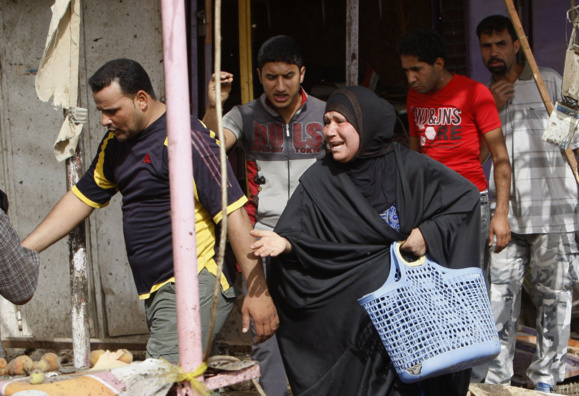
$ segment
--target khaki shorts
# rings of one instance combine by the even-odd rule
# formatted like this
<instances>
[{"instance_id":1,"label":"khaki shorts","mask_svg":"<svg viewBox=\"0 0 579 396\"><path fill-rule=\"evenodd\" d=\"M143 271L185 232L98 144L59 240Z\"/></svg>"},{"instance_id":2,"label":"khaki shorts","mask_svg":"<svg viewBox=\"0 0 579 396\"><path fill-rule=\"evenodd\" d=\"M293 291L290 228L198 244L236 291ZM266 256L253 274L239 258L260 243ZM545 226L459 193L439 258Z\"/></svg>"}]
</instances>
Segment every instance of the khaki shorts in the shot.
<instances>
[{"instance_id":1,"label":"khaki shorts","mask_svg":"<svg viewBox=\"0 0 579 396\"><path fill-rule=\"evenodd\" d=\"M150 338L147 344L147 358L162 358L173 363L179 363L176 304L174 283L168 283L152 294L145 302L145 308L148 326L150 331ZM213 290L216 278L204 268L198 275L203 349L205 349L210 321ZM213 340L221 329L232 310L236 299L234 288L230 287L227 291L222 291L219 296L213 336Z\"/></svg>"}]
</instances>

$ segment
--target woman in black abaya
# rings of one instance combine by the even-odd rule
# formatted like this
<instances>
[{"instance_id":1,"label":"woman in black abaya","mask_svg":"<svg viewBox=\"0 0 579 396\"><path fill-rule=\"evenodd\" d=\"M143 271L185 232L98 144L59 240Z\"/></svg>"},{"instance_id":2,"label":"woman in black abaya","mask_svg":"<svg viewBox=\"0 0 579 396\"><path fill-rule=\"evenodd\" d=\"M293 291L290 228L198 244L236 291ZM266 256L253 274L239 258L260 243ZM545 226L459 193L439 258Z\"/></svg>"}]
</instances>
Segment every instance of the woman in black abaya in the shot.
<instances>
[{"instance_id":1,"label":"woman in black abaya","mask_svg":"<svg viewBox=\"0 0 579 396\"><path fill-rule=\"evenodd\" d=\"M256 230L251 233L260 239L251 246L257 256L273 256L268 275L269 289L277 306L280 322L277 337L293 394L308 396L341 395L377 396L386 395L464 395L467 391L470 370L435 378L414 384L401 384L369 318L357 299L379 288L386 280L390 264L389 249L392 242L405 240L401 250L420 256L426 253L441 265L458 268L478 265L479 193L475 186L461 176L441 164L391 141L396 116L391 105L366 88L353 86L337 90L329 99L326 107L324 133L330 153L305 173L273 232Z\"/></svg>"}]
</instances>

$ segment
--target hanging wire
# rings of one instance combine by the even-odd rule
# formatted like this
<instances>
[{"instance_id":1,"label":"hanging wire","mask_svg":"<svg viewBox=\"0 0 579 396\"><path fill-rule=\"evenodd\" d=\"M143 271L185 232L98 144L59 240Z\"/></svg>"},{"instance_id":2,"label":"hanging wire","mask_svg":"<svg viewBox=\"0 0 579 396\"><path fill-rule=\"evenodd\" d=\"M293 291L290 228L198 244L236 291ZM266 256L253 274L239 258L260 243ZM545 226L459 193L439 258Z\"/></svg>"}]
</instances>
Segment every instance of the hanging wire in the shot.
<instances>
[{"instance_id":1,"label":"hanging wire","mask_svg":"<svg viewBox=\"0 0 579 396\"><path fill-rule=\"evenodd\" d=\"M227 159L225 149L225 142L223 133L222 122L221 82L221 0L215 0L214 25L214 69L217 127L218 137L220 144L221 182L222 196L222 213L221 228L217 261L218 268L216 278L212 300L211 317L206 346L203 360L207 361L211 353L212 337L215 325L215 319L219 294L221 291L220 281L222 274L227 238L227 209L228 203L227 186L228 182L227 177Z\"/></svg>"}]
</instances>

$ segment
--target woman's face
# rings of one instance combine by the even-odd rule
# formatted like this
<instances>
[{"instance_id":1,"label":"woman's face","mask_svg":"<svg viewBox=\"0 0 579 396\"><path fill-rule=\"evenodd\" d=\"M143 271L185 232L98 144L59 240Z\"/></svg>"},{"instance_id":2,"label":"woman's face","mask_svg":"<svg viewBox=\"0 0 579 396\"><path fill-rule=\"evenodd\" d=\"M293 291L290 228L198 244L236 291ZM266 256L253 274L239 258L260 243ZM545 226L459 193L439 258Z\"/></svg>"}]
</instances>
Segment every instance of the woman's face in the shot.
<instances>
[{"instance_id":1,"label":"woman's face","mask_svg":"<svg viewBox=\"0 0 579 396\"><path fill-rule=\"evenodd\" d=\"M324 114L324 123L325 125L323 131L327 144L333 155L333 159L339 162L345 163L353 160L358 152L360 145L360 137L358 133L352 125L346 119L341 113L334 111L330 111Z\"/></svg>"}]
</instances>

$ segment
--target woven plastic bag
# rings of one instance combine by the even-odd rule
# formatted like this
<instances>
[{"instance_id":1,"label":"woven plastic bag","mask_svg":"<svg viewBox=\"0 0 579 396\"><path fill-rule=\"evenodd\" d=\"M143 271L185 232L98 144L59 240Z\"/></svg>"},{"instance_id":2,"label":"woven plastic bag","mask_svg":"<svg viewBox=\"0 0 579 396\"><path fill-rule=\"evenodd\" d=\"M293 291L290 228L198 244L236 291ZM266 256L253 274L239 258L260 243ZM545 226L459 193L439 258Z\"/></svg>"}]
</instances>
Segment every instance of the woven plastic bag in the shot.
<instances>
[{"instance_id":1,"label":"woven plastic bag","mask_svg":"<svg viewBox=\"0 0 579 396\"><path fill-rule=\"evenodd\" d=\"M398 242L391 245L391 264L389 276L382 287L358 300L368 313L401 380L406 383L411 383L452 372L463 370L493 359L500 351L500 344L482 272L479 268L468 268L457 270L450 269L440 266L425 255L415 262L409 263L400 255Z\"/></svg>"}]
</instances>

